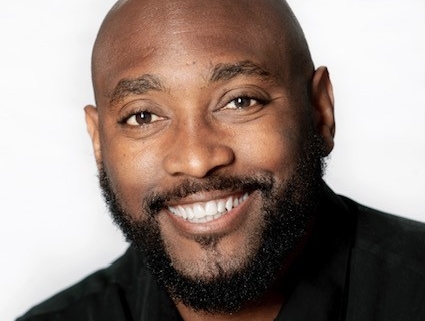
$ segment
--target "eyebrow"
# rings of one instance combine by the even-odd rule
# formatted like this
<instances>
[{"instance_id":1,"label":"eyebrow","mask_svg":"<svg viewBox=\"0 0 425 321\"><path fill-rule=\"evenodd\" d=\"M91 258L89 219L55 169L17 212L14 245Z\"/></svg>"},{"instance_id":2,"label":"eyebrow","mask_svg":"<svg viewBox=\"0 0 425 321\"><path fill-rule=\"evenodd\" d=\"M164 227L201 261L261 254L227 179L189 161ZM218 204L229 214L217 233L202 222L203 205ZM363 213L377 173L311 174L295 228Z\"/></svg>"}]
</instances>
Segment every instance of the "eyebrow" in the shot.
<instances>
[{"instance_id":1,"label":"eyebrow","mask_svg":"<svg viewBox=\"0 0 425 321\"><path fill-rule=\"evenodd\" d=\"M222 63L215 65L212 69L209 81L212 82L228 81L239 76L254 76L262 78L267 81L276 81L276 77L271 75L268 71L256 64L250 61L241 61L234 63ZM146 74L137 78L131 79L121 79L110 96L110 104L112 105L130 95L141 95L151 90L160 91L166 91L166 88L158 76L150 74Z\"/></svg>"},{"instance_id":2,"label":"eyebrow","mask_svg":"<svg viewBox=\"0 0 425 321\"><path fill-rule=\"evenodd\" d=\"M165 91L165 88L161 81L156 75L146 74L134 79L121 79L114 89L110 97L110 103L111 105L124 98L130 95L140 95L145 93L151 90L161 91Z\"/></svg>"},{"instance_id":3,"label":"eyebrow","mask_svg":"<svg viewBox=\"0 0 425 321\"><path fill-rule=\"evenodd\" d=\"M241 75L246 76L255 76L266 79L270 80L275 78L268 71L256 64L250 61L241 61L241 62L226 64L219 64L214 66L210 80L211 82L227 81Z\"/></svg>"}]
</instances>

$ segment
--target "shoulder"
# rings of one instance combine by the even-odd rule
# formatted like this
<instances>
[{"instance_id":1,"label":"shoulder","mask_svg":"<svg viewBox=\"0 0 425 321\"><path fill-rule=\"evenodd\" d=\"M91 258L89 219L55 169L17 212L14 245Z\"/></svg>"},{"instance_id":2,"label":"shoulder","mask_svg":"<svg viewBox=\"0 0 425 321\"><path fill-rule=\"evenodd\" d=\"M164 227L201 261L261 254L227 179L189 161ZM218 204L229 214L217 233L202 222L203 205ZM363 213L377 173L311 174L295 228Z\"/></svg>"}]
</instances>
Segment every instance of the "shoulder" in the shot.
<instances>
[{"instance_id":1,"label":"shoulder","mask_svg":"<svg viewBox=\"0 0 425 321\"><path fill-rule=\"evenodd\" d=\"M351 205L355 204L357 211L357 220L356 237L354 249L365 252L382 260L386 260L394 263L399 262L407 268L412 270L425 277L425 224L394 215L386 213L350 201Z\"/></svg>"},{"instance_id":2,"label":"shoulder","mask_svg":"<svg viewBox=\"0 0 425 321\"><path fill-rule=\"evenodd\" d=\"M347 205L355 215L357 219L352 247L347 283L347 320L398 320L422 320L425 313L425 224L375 210L356 203L346 198L342 198Z\"/></svg>"},{"instance_id":3,"label":"shoulder","mask_svg":"<svg viewBox=\"0 0 425 321\"><path fill-rule=\"evenodd\" d=\"M117 320L111 315L100 319L98 315L101 311L108 313L112 310L116 310L115 303L122 301L123 289L126 285L126 275L132 274L128 271L121 273L125 270L131 269L131 256L128 252L107 268L96 272L67 289L59 293L28 311L25 315L17 319L17 321L48 321L59 320L63 321L68 320L91 320L91 317L96 316L96 319L109 320ZM119 311L114 311L114 313L122 313Z\"/></svg>"},{"instance_id":4,"label":"shoulder","mask_svg":"<svg viewBox=\"0 0 425 321\"><path fill-rule=\"evenodd\" d=\"M16 321L63 320L71 320L70 314L82 313L78 311L83 310L83 306L94 305L89 303L91 301L96 301L97 298L103 295L107 289L113 286L110 282L104 270L95 273L67 289L62 291L38 305L34 307L23 316Z\"/></svg>"}]
</instances>

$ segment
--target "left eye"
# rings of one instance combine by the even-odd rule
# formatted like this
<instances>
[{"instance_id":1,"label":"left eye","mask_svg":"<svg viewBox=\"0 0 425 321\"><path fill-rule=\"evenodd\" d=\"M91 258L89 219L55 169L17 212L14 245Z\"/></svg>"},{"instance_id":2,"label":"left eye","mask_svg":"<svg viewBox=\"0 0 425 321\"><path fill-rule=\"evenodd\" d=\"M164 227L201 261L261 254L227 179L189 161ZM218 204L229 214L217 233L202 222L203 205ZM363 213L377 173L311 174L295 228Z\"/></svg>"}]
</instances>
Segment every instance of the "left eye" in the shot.
<instances>
[{"instance_id":1,"label":"left eye","mask_svg":"<svg viewBox=\"0 0 425 321\"><path fill-rule=\"evenodd\" d=\"M228 103L224 108L227 109L242 109L250 107L255 105L259 103L260 102L256 99L251 98L247 97L237 97Z\"/></svg>"}]
</instances>

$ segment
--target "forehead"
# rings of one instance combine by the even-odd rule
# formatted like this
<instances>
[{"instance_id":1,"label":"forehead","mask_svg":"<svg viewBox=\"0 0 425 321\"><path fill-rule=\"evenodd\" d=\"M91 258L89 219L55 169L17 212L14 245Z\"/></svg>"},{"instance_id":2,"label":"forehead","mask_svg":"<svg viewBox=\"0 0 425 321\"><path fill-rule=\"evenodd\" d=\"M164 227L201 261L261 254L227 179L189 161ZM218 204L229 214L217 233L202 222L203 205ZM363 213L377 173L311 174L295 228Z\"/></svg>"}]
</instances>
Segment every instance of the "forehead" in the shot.
<instances>
[{"instance_id":1,"label":"forehead","mask_svg":"<svg viewBox=\"0 0 425 321\"><path fill-rule=\"evenodd\" d=\"M280 1L215 1L193 0L167 1L139 1L131 0L126 2L108 16L100 33L94 56L94 78L96 91L102 91L104 95L111 92L112 88L125 77L136 77L141 73L165 73L194 64L203 64L207 71L216 64L243 61L252 61L268 70L284 73L285 69L282 65L287 58L290 39L290 33L284 31L286 12L276 4Z\"/></svg>"},{"instance_id":2,"label":"forehead","mask_svg":"<svg viewBox=\"0 0 425 321\"><path fill-rule=\"evenodd\" d=\"M197 30L207 33L215 34L214 30L227 30L243 36L255 32L269 33L275 29L276 22L279 26L284 20L289 8L282 1L276 0L213 0L128 0L114 7L108 15L102 28L105 36L125 38L133 36L141 32L147 37L155 35L160 37L164 32L171 31L175 34L189 32Z\"/></svg>"}]
</instances>

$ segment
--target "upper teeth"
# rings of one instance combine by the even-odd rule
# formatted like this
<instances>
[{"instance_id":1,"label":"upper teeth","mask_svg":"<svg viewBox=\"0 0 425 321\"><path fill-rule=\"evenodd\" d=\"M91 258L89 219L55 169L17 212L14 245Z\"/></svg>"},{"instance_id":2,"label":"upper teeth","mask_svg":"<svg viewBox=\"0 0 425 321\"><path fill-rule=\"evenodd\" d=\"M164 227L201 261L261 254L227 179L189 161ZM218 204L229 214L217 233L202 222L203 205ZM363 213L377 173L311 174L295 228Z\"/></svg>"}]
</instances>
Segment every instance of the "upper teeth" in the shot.
<instances>
[{"instance_id":1,"label":"upper teeth","mask_svg":"<svg viewBox=\"0 0 425 321\"><path fill-rule=\"evenodd\" d=\"M204 223L218 218L243 202L248 198L248 193L246 193L240 197L231 196L225 199L213 200L206 202L199 202L190 204L174 206L168 206L169 211L176 215L193 223Z\"/></svg>"}]
</instances>

